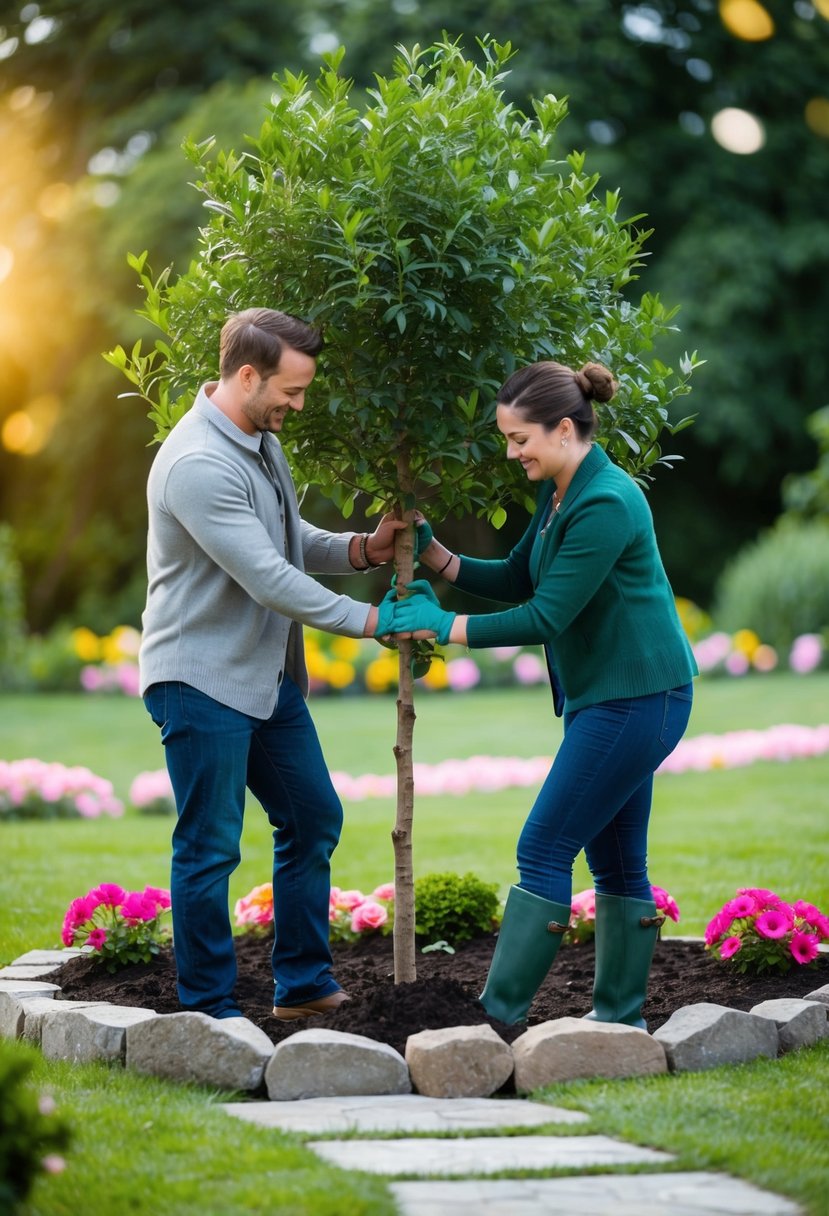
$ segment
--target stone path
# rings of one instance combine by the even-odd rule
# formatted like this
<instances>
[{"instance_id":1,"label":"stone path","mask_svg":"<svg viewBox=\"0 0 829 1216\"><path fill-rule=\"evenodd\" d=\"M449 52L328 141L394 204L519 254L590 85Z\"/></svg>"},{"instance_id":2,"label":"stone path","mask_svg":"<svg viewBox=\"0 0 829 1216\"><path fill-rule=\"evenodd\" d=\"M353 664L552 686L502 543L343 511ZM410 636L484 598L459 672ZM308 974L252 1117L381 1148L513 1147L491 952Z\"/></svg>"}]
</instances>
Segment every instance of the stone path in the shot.
<instances>
[{"instance_id":1,"label":"stone path","mask_svg":"<svg viewBox=\"0 0 829 1216\"><path fill-rule=\"evenodd\" d=\"M629 1216L802 1216L802 1209L793 1202L722 1174L702 1172L652 1172L674 1161L670 1154L589 1133L588 1115L522 1099L441 1099L408 1094L379 1097L314 1098L287 1102L240 1102L223 1104L227 1114L269 1128L303 1134L310 1149L333 1165L387 1176L401 1216ZM649 1166L650 1172L635 1175L610 1173L548 1178L488 1179L479 1175L504 1171L600 1168L605 1171L639 1165ZM343 1140L317 1138L345 1133L360 1137ZM423 1136L423 1132L444 1132L440 1138ZM473 1136L453 1137L458 1132L479 1133Z\"/></svg>"}]
</instances>

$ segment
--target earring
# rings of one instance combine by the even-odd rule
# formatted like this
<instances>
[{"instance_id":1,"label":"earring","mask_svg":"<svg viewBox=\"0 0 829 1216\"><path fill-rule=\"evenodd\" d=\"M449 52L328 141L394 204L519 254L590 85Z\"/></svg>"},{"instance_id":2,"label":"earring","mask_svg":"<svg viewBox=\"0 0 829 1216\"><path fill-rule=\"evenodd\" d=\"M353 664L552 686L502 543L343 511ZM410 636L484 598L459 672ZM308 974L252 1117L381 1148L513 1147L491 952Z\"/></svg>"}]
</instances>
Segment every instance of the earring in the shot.
<instances>
[{"instance_id":1,"label":"earring","mask_svg":"<svg viewBox=\"0 0 829 1216\"><path fill-rule=\"evenodd\" d=\"M561 445L562 447L566 447L569 441L565 438L561 440Z\"/></svg>"}]
</instances>

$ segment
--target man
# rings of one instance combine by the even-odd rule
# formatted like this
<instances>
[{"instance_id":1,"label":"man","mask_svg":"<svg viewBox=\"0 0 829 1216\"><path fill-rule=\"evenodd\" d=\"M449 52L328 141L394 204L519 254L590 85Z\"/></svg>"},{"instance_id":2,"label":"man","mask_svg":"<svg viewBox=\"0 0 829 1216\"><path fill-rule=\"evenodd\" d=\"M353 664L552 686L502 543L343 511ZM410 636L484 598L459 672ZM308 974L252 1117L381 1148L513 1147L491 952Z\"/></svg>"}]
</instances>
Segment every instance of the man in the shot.
<instances>
[{"instance_id":1,"label":"man","mask_svg":"<svg viewBox=\"0 0 829 1216\"><path fill-rule=\"evenodd\" d=\"M301 519L291 475L277 436L289 411L302 409L323 343L318 332L296 318L269 309L250 309L228 318L220 338L220 381L202 386L194 405L162 444L149 475L148 591L140 655L141 689L148 711L160 729L177 807L171 881L174 944L181 1006L219 1018L241 1016L234 998L236 963L228 911L229 876L238 865L246 786L262 804L274 829L274 1016L287 1020L331 1011L347 998L334 980L328 938L330 860L341 830L342 814L305 701L308 684L303 652L302 623L345 636L373 636L386 611L327 590L304 571L333 574L374 567L392 559L395 531L406 525L386 517L373 534L328 533Z\"/></svg>"}]
</instances>

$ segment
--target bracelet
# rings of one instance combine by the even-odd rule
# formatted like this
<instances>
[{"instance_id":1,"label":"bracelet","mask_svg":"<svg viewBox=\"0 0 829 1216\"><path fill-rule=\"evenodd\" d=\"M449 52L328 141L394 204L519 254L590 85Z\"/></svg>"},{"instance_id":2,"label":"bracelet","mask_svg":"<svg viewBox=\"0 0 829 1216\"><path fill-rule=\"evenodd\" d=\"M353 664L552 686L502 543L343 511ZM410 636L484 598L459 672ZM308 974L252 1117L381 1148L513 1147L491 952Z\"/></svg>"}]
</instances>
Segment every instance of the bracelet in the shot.
<instances>
[{"instance_id":1,"label":"bracelet","mask_svg":"<svg viewBox=\"0 0 829 1216\"><path fill-rule=\"evenodd\" d=\"M453 559L455 555L451 552L449 557L445 563L440 569L435 572L436 574L440 575L446 570Z\"/></svg>"},{"instance_id":2,"label":"bracelet","mask_svg":"<svg viewBox=\"0 0 829 1216\"><path fill-rule=\"evenodd\" d=\"M364 533L360 535L359 544L359 559L363 563L361 569L365 570L377 568L385 563L381 562L377 563L372 562L367 553L367 543L370 534Z\"/></svg>"}]
</instances>

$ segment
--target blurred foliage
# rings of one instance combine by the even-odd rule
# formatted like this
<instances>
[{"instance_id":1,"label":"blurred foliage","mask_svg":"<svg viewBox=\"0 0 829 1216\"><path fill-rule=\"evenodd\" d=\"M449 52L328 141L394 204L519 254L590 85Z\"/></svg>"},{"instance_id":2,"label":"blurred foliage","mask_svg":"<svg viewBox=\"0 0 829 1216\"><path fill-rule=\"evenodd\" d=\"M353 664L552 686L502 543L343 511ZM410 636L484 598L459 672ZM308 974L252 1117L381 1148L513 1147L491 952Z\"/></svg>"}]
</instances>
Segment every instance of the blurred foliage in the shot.
<instances>
[{"instance_id":1,"label":"blurred foliage","mask_svg":"<svg viewBox=\"0 0 829 1216\"><path fill-rule=\"evenodd\" d=\"M124 618L136 624L142 595L148 430L140 408L120 398L120 377L100 359L100 351L148 331L133 313L139 303L125 250L148 248L152 264L185 267L195 248L200 201L181 187L190 170L177 148L185 134L242 148L244 132L256 130L272 72L315 70L320 51L344 42L358 89L391 64L394 42L427 44L445 29L469 42L486 32L518 49L505 85L508 98L526 110L530 95L569 98L561 155L585 148L592 168L621 193L622 215L648 214L649 289L681 303L680 336L659 355L670 364L684 348L699 349L708 362L695 381L696 425L678 437L674 449L688 461L655 483L650 495L666 565L676 589L704 603L728 559L780 513L780 483L815 466L816 445L805 419L826 404L829 235L821 209L829 184L829 130L825 121L829 67L829 19L808 0L764 0L775 31L767 40L742 41L723 24L716 0L660 0L621 6L605 0L539 5L531 0L424 0L390 5L379 0L290 0L277 7L230 0L214 10L183 0L159 7L146 0L46 0L0 11L0 126L5 168L0 215L0 423L24 412L47 437L33 439L26 455L0 447L0 513L15 526L29 621L37 629L83 610L101 630ZM766 144L752 156L728 152L713 139L709 121L725 106L744 107L763 123ZM524 528L523 510L516 508L500 536L472 523L448 523L440 535L455 548L499 552ZM315 521L331 527L337 513L311 494L305 507Z\"/></svg>"},{"instance_id":2,"label":"blurred foliage","mask_svg":"<svg viewBox=\"0 0 829 1216\"><path fill-rule=\"evenodd\" d=\"M786 651L800 634L820 634L829 624L829 522L820 519L804 524L783 517L774 527L740 552L726 568L717 586L713 615L719 627L726 630L750 629L780 652Z\"/></svg>"},{"instance_id":3,"label":"blurred foliage","mask_svg":"<svg viewBox=\"0 0 829 1216\"><path fill-rule=\"evenodd\" d=\"M808 519L819 517L829 521L829 406L809 416L807 428L818 444L818 462L814 469L802 474L790 474L783 482L783 499L787 514L800 519Z\"/></svg>"}]
</instances>

